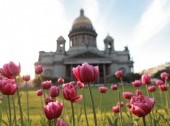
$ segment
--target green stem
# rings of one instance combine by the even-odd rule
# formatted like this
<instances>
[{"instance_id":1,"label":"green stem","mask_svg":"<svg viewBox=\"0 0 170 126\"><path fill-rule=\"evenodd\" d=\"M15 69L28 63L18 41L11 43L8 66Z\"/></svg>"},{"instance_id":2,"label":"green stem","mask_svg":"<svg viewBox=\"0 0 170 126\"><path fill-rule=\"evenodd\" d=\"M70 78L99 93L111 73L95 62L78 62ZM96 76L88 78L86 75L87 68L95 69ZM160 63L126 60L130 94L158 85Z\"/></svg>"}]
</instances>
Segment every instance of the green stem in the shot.
<instances>
[{"instance_id":1,"label":"green stem","mask_svg":"<svg viewBox=\"0 0 170 126\"><path fill-rule=\"evenodd\" d=\"M17 94L18 100L19 110L20 114L21 126L24 126L23 117L22 109L21 102L19 89L17 89Z\"/></svg>"},{"instance_id":2,"label":"green stem","mask_svg":"<svg viewBox=\"0 0 170 126\"><path fill-rule=\"evenodd\" d=\"M121 79L122 89L124 93L125 90L123 80L121 77L120 81Z\"/></svg>"},{"instance_id":3,"label":"green stem","mask_svg":"<svg viewBox=\"0 0 170 126\"><path fill-rule=\"evenodd\" d=\"M120 92L118 90L118 97L119 101L120 113L120 118L121 126L123 126L123 118L121 108L121 101Z\"/></svg>"},{"instance_id":4,"label":"green stem","mask_svg":"<svg viewBox=\"0 0 170 126\"><path fill-rule=\"evenodd\" d=\"M17 126L16 111L16 108L15 103L14 96L12 96L13 105L14 115L14 120L15 126Z\"/></svg>"},{"instance_id":5,"label":"green stem","mask_svg":"<svg viewBox=\"0 0 170 126\"><path fill-rule=\"evenodd\" d=\"M9 113L9 126L12 126L12 119L11 112L10 99L9 94L7 97L8 101L8 105Z\"/></svg>"},{"instance_id":6,"label":"green stem","mask_svg":"<svg viewBox=\"0 0 170 126\"><path fill-rule=\"evenodd\" d=\"M90 84L88 84L88 87L90 95L91 101L93 112L94 120L95 126L97 126L97 121L95 109L93 98L92 93L90 86Z\"/></svg>"},{"instance_id":7,"label":"green stem","mask_svg":"<svg viewBox=\"0 0 170 126\"><path fill-rule=\"evenodd\" d=\"M28 122L29 126L30 126L30 122L29 109L29 91L28 93L29 89L28 91L28 85L27 87L26 97L27 99L27 110ZM27 86L27 81L26 84Z\"/></svg>"},{"instance_id":8,"label":"green stem","mask_svg":"<svg viewBox=\"0 0 170 126\"><path fill-rule=\"evenodd\" d=\"M146 83L146 89L148 97L150 97L150 95L148 89L148 85Z\"/></svg>"},{"instance_id":9,"label":"green stem","mask_svg":"<svg viewBox=\"0 0 170 126\"><path fill-rule=\"evenodd\" d=\"M84 110L86 120L87 126L89 126L88 118L87 118L86 105L86 101L85 97L84 88L83 89L83 98Z\"/></svg>"},{"instance_id":10,"label":"green stem","mask_svg":"<svg viewBox=\"0 0 170 126\"><path fill-rule=\"evenodd\" d=\"M143 119L143 125L146 126L145 116L141 118Z\"/></svg>"},{"instance_id":11,"label":"green stem","mask_svg":"<svg viewBox=\"0 0 170 126\"><path fill-rule=\"evenodd\" d=\"M73 102L71 102L72 113L73 125L74 126L75 126L75 122L74 109Z\"/></svg>"},{"instance_id":12,"label":"green stem","mask_svg":"<svg viewBox=\"0 0 170 126\"><path fill-rule=\"evenodd\" d=\"M51 122L52 121L48 120L48 126L51 126Z\"/></svg>"},{"instance_id":13,"label":"green stem","mask_svg":"<svg viewBox=\"0 0 170 126\"><path fill-rule=\"evenodd\" d=\"M102 122L102 96L103 96L101 92L100 103L100 108L101 120Z\"/></svg>"}]
</instances>

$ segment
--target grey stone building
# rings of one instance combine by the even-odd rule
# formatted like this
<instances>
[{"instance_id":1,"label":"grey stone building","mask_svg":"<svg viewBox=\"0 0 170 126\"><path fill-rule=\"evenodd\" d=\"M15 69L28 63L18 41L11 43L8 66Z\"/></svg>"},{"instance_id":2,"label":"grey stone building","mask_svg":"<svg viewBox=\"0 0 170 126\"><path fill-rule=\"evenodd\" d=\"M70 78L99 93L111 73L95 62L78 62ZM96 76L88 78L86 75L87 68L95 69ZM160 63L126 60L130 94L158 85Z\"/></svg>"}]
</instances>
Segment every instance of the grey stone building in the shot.
<instances>
[{"instance_id":1,"label":"grey stone building","mask_svg":"<svg viewBox=\"0 0 170 126\"><path fill-rule=\"evenodd\" d=\"M72 68L83 63L83 62L87 62L90 64L94 65L98 65L100 73L97 83L102 83L106 81L106 77L113 74L116 70L121 69L126 73L132 72L133 68L133 61L131 61L129 51L127 47L122 51L116 51L114 47L114 39L110 36L108 34L104 40L105 49L101 51L97 48L97 44L96 40L97 34L89 18L87 18L84 14L84 12L81 8L80 12L80 16L75 19L73 23L72 27L68 35L69 39L69 48L67 52L65 49L65 45L66 41L61 35L57 40L57 47L55 52L50 52L40 51L39 54L39 58L37 63L36 61L36 64L40 64L44 66L44 75L58 78L59 77L69 78L72 79L73 77L72 72Z\"/></svg>"}]
</instances>

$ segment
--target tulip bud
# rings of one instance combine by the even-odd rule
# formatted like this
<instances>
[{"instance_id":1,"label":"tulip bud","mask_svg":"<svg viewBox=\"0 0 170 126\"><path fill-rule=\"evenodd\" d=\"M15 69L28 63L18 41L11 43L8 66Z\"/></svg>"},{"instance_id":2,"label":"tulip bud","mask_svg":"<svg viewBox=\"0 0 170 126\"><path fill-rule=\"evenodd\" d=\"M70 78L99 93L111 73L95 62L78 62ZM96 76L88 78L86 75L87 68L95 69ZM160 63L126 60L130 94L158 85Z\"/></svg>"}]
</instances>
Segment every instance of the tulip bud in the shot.
<instances>
[{"instance_id":1,"label":"tulip bud","mask_svg":"<svg viewBox=\"0 0 170 126\"><path fill-rule=\"evenodd\" d=\"M43 89L49 89L52 85L52 81L50 80L46 80L48 81L43 81L41 84Z\"/></svg>"},{"instance_id":2,"label":"tulip bud","mask_svg":"<svg viewBox=\"0 0 170 126\"><path fill-rule=\"evenodd\" d=\"M42 96L43 95L43 91L40 89L36 91L37 96Z\"/></svg>"},{"instance_id":3,"label":"tulip bud","mask_svg":"<svg viewBox=\"0 0 170 126\"><path fill-rule=\"evenodd\" d=\"M164 81L169 79L169 73L165 72L164 72L160 74L161 79L165 80Z\"/></svg>"},{"instance_id":4,"label":"tulip bud","mask_svg":"<svg viewBox=\"0 0 170 126\"><path fill-rule=\"evenodd\" d=\"M156 91L156 87L154 86L148 86L147 89L149 92L153 92Z\"/></svg>"},{"instance_id":5,"label":"tulip bud","mask_svg":"<svg viewBox=\"0 0 170 126\"><path fill-rule=\"evenodd\" d=\"M121 78L123 77L123 71L121 70L119 70L115 72L115 76L120 79Z\"/></svg>"},{"instance_id":6,"label":"tulip bud","mask_svg":"<svg viewBox=\"0 0 170 126\"><path fill-rule=\"evenodd\" d=\"M132 99L130 98L134 95L133 94L132 92L123 92L122 96L123 94L123 98L128 99Z\"/></svg>"},{"instance_id":7,"label":"tulip bud","mask_svg":"<svg viewBox=\"0 0 170 126\"><path fill-rule=\"evenodd\" d=\"M64 83L64 79L62 78L58 78L58 84L63 84Z\"/></svg>"},{"instance_id":8,"label":"tulip bud","mask_svg":"<svg viewBox=\"0 0 170 126\"><path fill-rule=\"evenodd\" d=\"M30 79L30 75L24 75L23 78L24 81L29 81Z\"/></svg>"},{"instance_id":9,"label":"tulip bud","mask_svg":"<svg viewBox=\"0 0 170 126\"><path fill-rule=\"evenodd\" d=\"M147 74L143 74L145 75L142 75L141 80L143 84L148 84L146 85L151 84L151 76Z\"/></svg>"},{"instance_id":10,"label":"tulip bud","mask_svg":"<svg viewBox=\"0 0 170 126\"><path fill-rule=\"evenodd\" d=\"M107 91L107 87L103 86L101 86L100 88L99 86L99 91L102 93L106 93Z\"/></svg>"},{"instance_id":11,"label":"tulip bud","mask_svg":"<svg viewBox=\"0 0 170 126\"><path fill-rule=\"evenodd\" d=\"M66 121L58 120L56 124L56 126L68 126L67 122Z\"/></svg>"},{"instance_id":12,"label":"tulip bud","mask_svg":"<svg viewBox=\"0 0 170 126\"><path fill-rule=\"evenodd\" d=\"M58 96L59 94L59 88L56 86L52 86L49 91L49 95L53 98Z\"/></svg>"},{"instance_id":13,"label":"tulip bud","mask_svg":"<svg viewBox=\"0 0 170 126\"><path fill-rule=\"evenodd\" d=\"M164 85L160 85L158 86L161 91L167 91L168 90L168 86L163 84Z\"/></svg>"},{"instance_id":14,"label":"tulip bud","mask_svg":"<svg viewBox=\"0 0 170 126\"><path fill-rule=\"evenodd\" d=\"M158 87L159 86L164 84L164 81L158 79L158 80L155 81L155 83Z\"/></svg>"},{"instance_id":15,"label":"tulip bud","mask_svg":"<svg viewBox=\"0 0 170 126\"><path fill-rule=\"evenodd\" d=\"M112 110L114 113L119 113L120 111L120 106L116 105L118 106L114 106L113 105Z\"/></svg>"},{"instance_id":16,"label":"tulip bud","mask_svg":"<svg viewBox=\"0 0 170 126\"><path fill-rule=\"evenodd\" d=\"M117 84L112 84L111 87L112 90L117 90L118 88Z\"/></svg>"},{"instance_id":17,"label":"tulip bud","mask_svg":"<svg viewBox=\"0 0 170 126\"><path fill-rule=\"evenodd\" d=\"M77 81L77 86L78 84L79 88L84 88L84 83L83 83L79 81Z\"/></svg>"},{"instance_id":18,"label":"tulip bud","mask_svg":"<svg viewBox=\"0 0 170 126\"><path fill-rule=\"evenodd\" d=\"M142 90L138 89L135 91L136 96L142 95L143 94Z\"/></svg>"},{"instance_id":19,"label":"tulip bud","mask_svg":"<svg viewBox=\"0 0 170 126\"><path fill-rule=\"evenodd\" d=\"M140 80L136 80L132 82L132 85L135 87L139 87L143 84L142 83Z\"/></svg>"},{"instance_id":20,"label":"tulip bud","mask_svg":"<svg viewBox=\"0 0 170 126\"><path fill-rule=\"evenodd\" d=\"M39 65L35 66L35 73L37 74L41 74L43 71L43 66L42 65Z\"/></svg>"}]
</instances>

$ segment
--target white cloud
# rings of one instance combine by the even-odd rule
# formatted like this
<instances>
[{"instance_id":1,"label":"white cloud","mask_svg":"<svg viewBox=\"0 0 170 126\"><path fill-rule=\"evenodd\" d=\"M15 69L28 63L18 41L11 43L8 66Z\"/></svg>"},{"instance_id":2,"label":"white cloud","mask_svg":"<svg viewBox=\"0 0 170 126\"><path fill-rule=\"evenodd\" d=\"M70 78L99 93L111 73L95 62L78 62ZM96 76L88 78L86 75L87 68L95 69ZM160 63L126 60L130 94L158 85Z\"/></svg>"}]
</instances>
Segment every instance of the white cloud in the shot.
<instances>
[{"instance_id":1,"label":"white cloud","mask_svg":"<svg viewBox=\"0 0 170 126\"><path fill-rule=\"evenodd\" d=\"M153 37L161 31L170 21L170 11L165 8L168 6L170 7L170 5L166 5L168 4L168 0L153 0L153 1L143 14L140 20L140 22L136 25L133 36L131 37L133 38L132 40L135 44L140 44L144 42L145 42Z\"/></svg>"}]
</instances>

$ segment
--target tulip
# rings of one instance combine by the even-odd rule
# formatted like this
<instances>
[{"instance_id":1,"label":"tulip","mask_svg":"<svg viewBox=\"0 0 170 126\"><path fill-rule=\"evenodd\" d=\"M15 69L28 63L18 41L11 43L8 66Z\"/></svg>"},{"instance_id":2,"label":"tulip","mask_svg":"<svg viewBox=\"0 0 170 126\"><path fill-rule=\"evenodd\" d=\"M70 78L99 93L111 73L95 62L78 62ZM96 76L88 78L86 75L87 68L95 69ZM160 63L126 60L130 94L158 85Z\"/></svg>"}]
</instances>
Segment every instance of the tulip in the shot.
<instances>
[{"instance_id":1,"label":"tulip","mask_svg":"<svg viewBox=\"0 0 170 126\"><path fill-rule=\"evenodd\" d=\"M41 65L36 65L35 68L35 73L37 74L41 74L43 71L43 66Z\"/></svg>"},{"instance_id":2,"label":"tulip","mask_svg":"<svg viewBox=\"0 0 170 126\"><path fill-rule=\"evenodd\" d=\"M37 96L42 96L43 94L43 90L40 89L36 91Z\"/></svg>"},{"instance_id":3,"label":"tulip","mask_svg":"<svg viewBox=\"0 0 170 126\"><path fill-rule=\"evenodd\" d=\"M65 84L63 88L63 95L65 99L71 102L77 102L81 100L82 100L82 95L77 96L79 95L77 95L77 90L76 89L72 84L68 83L69 84Z\"/></svg>"},{"instance_id":4,"label":"tulip","mask_svg":"<svg viewBox=\"0 0 170 126\"><path fill-rule=\"evenodd\" d=\"M56 124L56 126L68 126L67 122L66 121L58 120Z\"/></svg>"},{"instance_id":5,"label":"tulip","mask_svg":"<svg viewBox=\"0 0 170 126\"><path fill-rule=\"evenodd\" d=\"M144 117L151 112L152 108L153 108L155 103L155 99L154 98L146 97L148 96L144 96L138 95L140 96L133 96L130 101L130 105L131 105L130 111L135 115L139 117Z\"/></svg>"},{"instance_id":6,"label":"tulip","mask_svg":"<svg viewBox=\"0 0 170 126\"><path fill-rule=\"evenodd\" d=\"M120 111L120 106L116 105L118 106L114 106L113 105L112 110L114 113L119 113Z\"/></svg>"},{"instance_id":7,"label":"tulip","mask_svg":"<svg viewBox=\"0 0 170 126\"><path fill-rule=\"evenodd\" d=\"M132 82L132 85L135 87L139 87L143 84L142 83L140 80L136 80Z\"/></svg>"},{"instance_id":8,"label":"tulip","mask_svg":"<svg viewBox=\"0 0 170 126\"><path fill-rule=\"evenodd\" d=\"M1 86L1 90L4 95L14 95L17 90L18 86L17 88L17 85L14 80L10 79L4 79L4 81L3 81Z\"/></svg>"},{"instance_id":9,"label":"tulip","mask_svg":"<svg viewBox=\"0 0 170 126\"><path fill-rule=\"evenodd\" d=\"M118 88L117 84L112 84L111 87L112 90L117 90Z\"/></svg>"},{"instance_id":10,"label":"tulip","mask_svg":"<svg viewBox=\"0 0 170 126\"><path fill-rule=\"evenodd\" d=\"M148 86L147 88L149 92L153 92L156 91L156 87L154 86Z\"/></svg>"},{"instance_id":11,"label":"tulip","mask_svg":"<svg viewBox=\"0 0 170 126\"><path fill-rule=\"evenodd\" d=\"M57 101L55 102L51 102L47 104L44 108L44 112L48 120L51 120L57 118L61 115L63 107L63 104Z\"/></svg>"},{"instance_id":12,"label":"tulip","mask_svg":"<svg viewBox=\"0 0 170 126\"><path fill-rule=\"evenodd\" d=\"M123 77L123 71L121 70L119 70L115 72L115 76L120 79L121 78Z\"/></svg>"},{"instance_id":13,"label":"tulip","mask_svg":"<svg viewBox=\"0 0 170 126\"><path fill-rule=\"evenodd\" d=\"M49 89L52 85L52 81L50 80L46 80L48 81L43 81L41 84L43 89Z\"/></svg>"},{"instance_id":14,"label":"tulip","mask_svg":"<svg viewBox=\"0 0 170 126\"><path fill-rule=\"evenodd\" d=\"M147 85L151 83L151 76L147 74L143 74L141 78L142 83Z\"/></svg>"},{"instance_id":15,"label":"tulip","mask_svg":"<svg viewBox=\"0 0 170 126\"><path fill-rule=\"evenodd\" d=\"M3 68L1 70L2 74L8 78L10 78L8 79L14 78L18 75L20 74L21 70L20 64L18 65L17 66L14 62L10 61L9 63L3 65Z\"/></svg>"},{"instance_id":16,"label":"tulip","mask_svg":"<svg viewBox=\"0 0 170 126\"><path fill-rule=\"evenodd\" d=\"M128 99L132 99L130 98L134 95L133 94L132 92L123 92L122 96L123 94L123 98Z\"/></svg>"},{"instance_id":17,"label":"tulip","mask_svg":"<svg viewBox=\"0 0 170 126\"><path fill-rule=\"evenodd\" d=\"M135 95L138 96L142 95L143 94L142 90L138 89L135 91Z\"/></svg>"},{"instance_id":18,"label":"tulip","mask_svg":"<svg viewBox=\"0 0 170 126\"><path fill-rule=\"evenodd\" d=\"M158 79L158 80L155 81L155 83L158 87L159 86L164 84L164 81Z\"/></svg>"},{"instance_id":19,"label":"tulip","mask_svg":"<svg viewBox=\"0 0 170 126\"><path fill-rule=\"evenodd\" d=\"M83 83L79 81L77 81L77 86L78 84L79 88L84 88L84 83Z\"/></svg>"},{"instance_id":20,"label":"tulip","mask_svg":"<svg viewBox=\"0 0 170 126\"><path fill-rule=\"evenodd\" d=\"M63 84L64 83L64 79L62 78L58 78L58 84Z\"/></svg>"},{"instance_id":21,"label":"tulip","mask_svg":"<svg viewBox=\"0 0 170 126\"><path fill-rule=\"evenodd\" d=\"M162 80L167 81L168 80L170 75L168 74L170 73L164 72L160 74L161 79L164 79Z\"/></svg>"},{"instance_id":22,"label":"tulip","mask_svg":"<svg viewBox=\"0 0 170 126\"><path fill-rule=\"evenodd\" d=\"M30 79L30 75L24 75L23 78L24 81L29 81Z\"/></svg>"},{"instance_id":23,"label":"tulip","mask_svg":"<svg viewBox=\"0 0 170 126\"><path fill-rule=\"evenodd\" d=\"M168 90L168 86L163 84L163 85L158 86L161 91L167 91Z\"/></svg>"},{"instance_id":24,"label":"tulip","mask_svg":"<svg viewBox=\"0 0 170 126\"><path fill-rule=\"evenodd\" d=\"M117 105L121 107L125 106L124 105L124 103L122 102L118 102Z\"/></svg>"},{"instance_id":25,"label":"tulip","mask_svg":"<svg viewBox=\"0 0 170 126\"><path fill-rule=\"evenodd\" d=\"M80 66L78 66L72 69L74 77L79 81L83 82L84 83L88 83L96 81L99 74L99 70L98 66L94 66L87 64L89 63L84 63Z\"/></svg>"},{"instance_id":26,"label":"tulip","mask_svg":"<svg viewBox=\"0 0 170 126\"><path fill-rule=\"evenodd\" d=\"M51 97L46 97L45 99L45 103L46 105L51 102L55 102L54 101Z\"/></svg>"},{"instance_id":27,"label":"tulip","mask_svg":"<svg viewBox=\"0 0 170 126\"><path fill-rule=\"evenodd\" d=\"M106 93L107 91L107 87L103 86L101 86L100 88L99 86L99 91L102 93Z\"/></svg>"},{"instance_id":28,"label":"tulip","mask_svg":"<svg viewBox=\"0 0 170 126\"><path fill-rule=\"evenodd\" d=\"M49 95L53 98L58 96L59 94L59 88L56 86L52 86L49 91Z\"/></svg>"}]
</instances>

